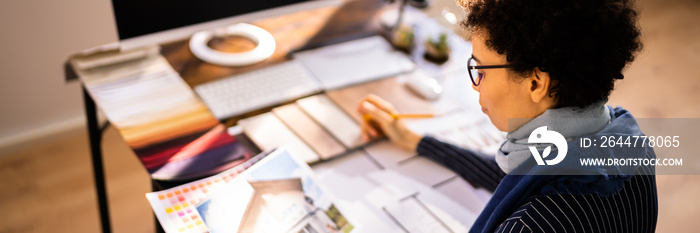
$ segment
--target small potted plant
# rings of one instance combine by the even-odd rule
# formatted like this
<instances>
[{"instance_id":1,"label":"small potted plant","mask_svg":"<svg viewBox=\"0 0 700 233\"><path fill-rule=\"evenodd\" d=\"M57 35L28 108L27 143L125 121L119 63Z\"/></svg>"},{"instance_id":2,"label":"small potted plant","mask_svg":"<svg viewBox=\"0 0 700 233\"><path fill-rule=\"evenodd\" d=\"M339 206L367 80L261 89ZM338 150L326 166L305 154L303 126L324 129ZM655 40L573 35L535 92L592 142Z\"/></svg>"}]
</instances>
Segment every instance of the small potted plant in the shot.
<instances>
[{"instance_id":1,"label":"small potted plant","mask_svg":"<svg viewBox=\"0 0 700 233\"><path fill-rule=\"evenodd\" d=\"M409 54L410 54L413 44L414 39L414 35L413 28L407 25L402 25L391 31L391 42L394 47Z\"/></svg>"},{"instance_id":2,"label":"small potted plant","mask_svg":"<svg viewBox=\"0 0 700 233\"><path fill-rule=\"evenodd\" d=\"M441 64L445 62L449 59L450 50L449 45L447 39L447 33L441 33L437 41L432 38L428 38L425 44L425 49L424 58L428 60L436 63Z\"/></svg>"}]
</instances>

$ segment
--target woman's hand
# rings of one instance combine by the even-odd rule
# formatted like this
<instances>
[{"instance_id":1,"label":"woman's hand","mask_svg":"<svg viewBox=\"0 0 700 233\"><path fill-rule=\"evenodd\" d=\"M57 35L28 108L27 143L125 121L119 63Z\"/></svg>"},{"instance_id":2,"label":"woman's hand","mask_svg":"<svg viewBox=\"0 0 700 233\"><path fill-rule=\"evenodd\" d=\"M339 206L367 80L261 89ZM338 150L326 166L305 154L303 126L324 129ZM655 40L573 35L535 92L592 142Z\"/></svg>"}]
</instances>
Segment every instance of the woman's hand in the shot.
<instances>
[{"instance_id":1,"label":"woman's hand","mask_svg":"<svg viewBox=\"0 0 700 233\"><path fill-rule=\"evenodd\" d=\"M361 101L357 110L363 117L361 125L363 140L368 141L373 138L379 137L383 134L387 136L394 143L403 148L414 152L422 137L409 129L401 119L396 119L393 115L399 113L394 109L393 105L377 96L370 94Z\"/></svg>"}]
</instances>

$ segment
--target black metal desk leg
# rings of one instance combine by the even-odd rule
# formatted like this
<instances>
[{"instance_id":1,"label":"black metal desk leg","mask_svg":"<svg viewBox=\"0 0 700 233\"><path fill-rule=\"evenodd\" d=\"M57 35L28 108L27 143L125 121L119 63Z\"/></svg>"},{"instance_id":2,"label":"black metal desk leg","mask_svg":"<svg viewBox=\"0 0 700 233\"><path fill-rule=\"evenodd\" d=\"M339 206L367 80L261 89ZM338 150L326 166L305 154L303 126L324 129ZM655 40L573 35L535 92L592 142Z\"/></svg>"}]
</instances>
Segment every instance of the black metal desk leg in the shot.
<instances>
[{"instance_id":1,"label":"black metal desk leg","mask_svg":"<svg viewBox=\"0 0 700 233\"><path fill-rule=\"evenodd\" d=\"M83 97L84 99L90 149L93 165L94 178L97 194L102 230L103 233L107 233L111 232L111 229L109 213L108 202L102 157L102 150L101 146L102 138L102 133L99 126L97 115L97 111L95 103L84 87L83 88Z\"/></svg>"}]
</instances>

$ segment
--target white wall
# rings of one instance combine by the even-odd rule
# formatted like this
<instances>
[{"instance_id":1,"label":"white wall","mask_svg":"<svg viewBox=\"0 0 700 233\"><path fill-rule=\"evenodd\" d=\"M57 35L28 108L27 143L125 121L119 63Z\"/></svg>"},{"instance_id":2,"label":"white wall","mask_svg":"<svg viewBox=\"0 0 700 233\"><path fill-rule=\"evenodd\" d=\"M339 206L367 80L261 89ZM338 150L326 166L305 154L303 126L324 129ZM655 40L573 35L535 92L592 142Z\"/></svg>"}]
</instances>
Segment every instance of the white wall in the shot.
<instances>
[{"instance_id":1,"label":"white wall","mask_svg":"<svg viewBox=\"0 0 700 233\"><path fill-rule=\"evenodd\" d=\"M65 83L63 73L63 63L66 57L73 52L117 41L117 35L112 12L110 0L0 0L0 152L6 147L52 133L59 132L84 125L83 107L80 87L77 82Z\"/></svg>"}]
</instances>

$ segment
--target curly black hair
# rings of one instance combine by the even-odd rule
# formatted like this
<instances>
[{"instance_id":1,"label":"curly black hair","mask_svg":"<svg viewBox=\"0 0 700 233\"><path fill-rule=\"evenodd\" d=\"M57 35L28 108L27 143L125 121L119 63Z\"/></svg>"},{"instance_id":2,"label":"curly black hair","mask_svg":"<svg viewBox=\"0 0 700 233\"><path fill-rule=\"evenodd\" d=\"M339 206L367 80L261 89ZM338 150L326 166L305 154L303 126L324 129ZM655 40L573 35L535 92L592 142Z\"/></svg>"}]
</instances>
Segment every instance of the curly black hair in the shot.
<instances>
[{"instance_id":1,"label":"curly black hair","mask_svg":"<svg viewBox=\"0 0 700 233\"><path fill-rule=\"evenodd\" d=\"M506 56L510 70L522 75L530 73L536 68L548 73L553 81L549 93L556 101L556 107L564 107L568 106L583 107L599 101L605 101L613 89L615 80L623 78L622 70L633 60L637 52L641 50L640 31L637 25L637 13L629 0L479 0L461 3L467 10L468 15L462 22L462 26L478 33L485 33L486 45L500 54Z\"/></svg>"}]
</instances>

